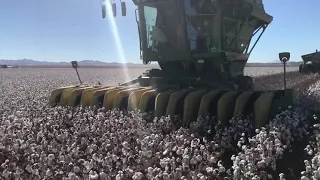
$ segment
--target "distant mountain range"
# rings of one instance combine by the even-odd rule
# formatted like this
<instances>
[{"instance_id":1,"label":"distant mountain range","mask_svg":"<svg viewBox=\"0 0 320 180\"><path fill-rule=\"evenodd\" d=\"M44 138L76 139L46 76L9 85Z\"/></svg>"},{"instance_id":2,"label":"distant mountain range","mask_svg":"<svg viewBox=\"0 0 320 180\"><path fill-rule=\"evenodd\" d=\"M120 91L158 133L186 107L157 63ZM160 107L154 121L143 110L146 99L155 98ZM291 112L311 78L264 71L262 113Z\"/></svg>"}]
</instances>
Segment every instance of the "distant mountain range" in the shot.
<instances>
[{"instance_id":1,"label":"distant mountain range","mask_svg":"<svg viewBox=\"0 0 320 180\"><path fill-rule=\"evenodd\" d=\"M71 63L69 62L56 62L40 61L29 59L10 60L0 59L0 65L16 66L23 67L71 67ZM121 67L125 66L134 67L146 67L145 65L136 63L123 63L111 62L109 63L96 60L82 60L78 62L79 67ZM270 67L270 66L274 67L278 66L282 66L282 64L277 61L273 61L269 63L247 63L248 68L249 67ZM288 62L288 66L299 66L300 62L295 62L291 61L293 62ZM150 65L153 66L158 66L156 65Z\"/></svg>"},{"instance_id":2,"label":"distant mountain range","mask_svg":"<svg viewBox=\"0 0 320 180\"><path fill-rule=\"evenodd\" d=\"M40 61L29 59L9 60L0 59L0 65L5 65L3 64L10 66L29 67L71 67L71 63L69 62L54 62L44 61ZM135 66L144 66L141 64L127 63L123 63L111 62L109 63L96 60L80 60L82 61L78 61L79 68L80 67L110 67Z\"/></svg>"}]
</instances>

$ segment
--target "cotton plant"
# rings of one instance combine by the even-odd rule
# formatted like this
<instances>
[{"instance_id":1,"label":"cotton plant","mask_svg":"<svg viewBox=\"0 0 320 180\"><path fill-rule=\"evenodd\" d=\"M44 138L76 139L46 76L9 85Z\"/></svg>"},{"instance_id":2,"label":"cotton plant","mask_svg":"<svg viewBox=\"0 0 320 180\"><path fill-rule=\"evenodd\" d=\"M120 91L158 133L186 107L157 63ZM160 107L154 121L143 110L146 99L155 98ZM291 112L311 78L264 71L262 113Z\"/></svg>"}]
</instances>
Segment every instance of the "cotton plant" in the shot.
<instances>
[{"instance_id":1,"label":"cotton plant","mask_svg":"<svg viewBox=\"0 0 320 180\"><path fill-rule=\"evenodd\" d=\"M0 105L0 179L49 179L56 178L66 180L90 179L105 180L113 179L120 180L132 179L137 180L154 179L165 180L184 179L188 180L225 179L258 179L262 177L275 178L264 172L267 167L276 168L277 161L295 140L305 135L308 127L306 121L307 113L302 109L294 109L286 111L278 115L267 125L260 129L254 129L252 125L252 118L248 116L238 116L230 119L227 126L211 123L216 121L215 117L208 117L200 118L189 127L174 128L171 117L163 117L145 121L145 115L139 113L126 113L116 110L108 111L103 108L65 107L59 107L51 108L47 106L47 99L52 89L59 86L78 83L70 73L52 74L52 72L40 71L36 73L32 72L33 79L21 72L12 71L13 75L1 72ZM302 172L301 178L317 179L319 174L318 142L316 138L305 148L311 159L305 161L306 170ZM231 149L235 153L229 157L233 163L231 168L226 166L225 157L226 151ZM305 93L309 97L316 97L319 86L313 86ZM267 77L254 79L264 84L272 84ZM89 76L91 72L84 78L88 82L94 82L98 75ZM279 173L279 179L283 180L287 176L283 173ZM278 83L273 85L274 89L279 87ZM314 98L312 104L316 103L318 99ZM304 76L299 80L304 81Z\"/></svg>"}]
</instances>

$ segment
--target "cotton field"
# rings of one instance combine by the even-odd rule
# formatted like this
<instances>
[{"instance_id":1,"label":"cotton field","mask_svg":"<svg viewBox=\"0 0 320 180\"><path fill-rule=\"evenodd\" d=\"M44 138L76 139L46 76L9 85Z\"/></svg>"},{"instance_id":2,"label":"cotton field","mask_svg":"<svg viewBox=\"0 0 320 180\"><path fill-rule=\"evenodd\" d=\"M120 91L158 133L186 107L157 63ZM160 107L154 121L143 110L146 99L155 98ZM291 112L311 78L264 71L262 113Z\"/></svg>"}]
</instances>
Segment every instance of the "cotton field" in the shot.
<instances>
[{"instance_id":1,"label":"cotton field","mask_svg":"<svg viewBox=\"0 0 320 180\"><path fill-rule=\"evenodd\" d=\"M230 120L231 126L227 127L216 125L214 129L208 129L208 125L213 120L208 118L199 120L191 125L191 129L183 129L173 130L170 117L165 117L146 123L141 114L125 114L121 112L90 108L48 108L47 104L50 93L56 87L78 83L77 77L73 69L22 69L0 69L0 179L55 179L76 180L80 179L101 180L143 180L147 179L166 180L245 179L300 179L307 180L320 179L320 125L318 120L320 83L318 75L302 75L289 69L287 83L287 87L297 89L300 105L296 108L285 111L278 115L267 125L260 129L254 129L251 122L251 117L238 117ZM115 85L122 82L128 81L142 74L146 70L141 68L123 69L79 69L79 73L83 81L87 83L96 83ZM255 89L283 89L283 75L275 68L256 68L246 68L246 74L254 77Z\"/></svg>"}]
</instances>

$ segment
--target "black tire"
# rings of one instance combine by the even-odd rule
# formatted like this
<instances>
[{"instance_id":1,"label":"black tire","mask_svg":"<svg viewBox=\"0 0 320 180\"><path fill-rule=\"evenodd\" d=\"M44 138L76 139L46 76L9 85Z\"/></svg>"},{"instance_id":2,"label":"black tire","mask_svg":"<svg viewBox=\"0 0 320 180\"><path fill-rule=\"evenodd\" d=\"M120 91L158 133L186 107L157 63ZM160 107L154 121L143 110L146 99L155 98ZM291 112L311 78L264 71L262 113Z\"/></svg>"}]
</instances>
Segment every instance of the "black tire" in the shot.
<instances>
[{"instance_id":1,"label":"black tire","mask_svg":"<svg viewBox=\"0 0 320 180\"><path fill-rule=\"evenodd\" d=\"M314 66L312 66L312 73L314 74L318 72L317 68Z\"/></svg>"},{"instance_id":2,"label":"black tire","mask_svg":"<svg viewBox=\"0 0 320 180\"><path fill-rule=\"evenodd\" d=\"M147 71L142 74L149 77L159 77L163 76L163 73L161 69L149 69L151 70L147 70Z\"/></svg>"},{"instance_id":3,"label":"black tire","mask_svg":"<svg viewBox=\"0 0 320 180\"><path fill-rule=\"evenodd\" d=\"M248 76L243 76L239 77L237 82L238 86L238 89L241 90L253 90L253 81L252 77Z\"/></svg>"},{"instance_id":4,"label":"black tire","mask_svg":"<svg viewBox=\"0 0 320 180\"><path fill-rule=\"evenodd\" d=\"M306 74L310 72L309 71L308 67L303 65L302 68L302 73Z\"/></svg>"},{"instance_id":5,"label":"black tire","mask_svg":"<svg viewBox=\"0 0 320 180\"><path fill-rule=\"evenodd\" d=\"M300 64L299 67L299 72L302 73L303 73L303 64Z\"/></svg>"}]
</instances>

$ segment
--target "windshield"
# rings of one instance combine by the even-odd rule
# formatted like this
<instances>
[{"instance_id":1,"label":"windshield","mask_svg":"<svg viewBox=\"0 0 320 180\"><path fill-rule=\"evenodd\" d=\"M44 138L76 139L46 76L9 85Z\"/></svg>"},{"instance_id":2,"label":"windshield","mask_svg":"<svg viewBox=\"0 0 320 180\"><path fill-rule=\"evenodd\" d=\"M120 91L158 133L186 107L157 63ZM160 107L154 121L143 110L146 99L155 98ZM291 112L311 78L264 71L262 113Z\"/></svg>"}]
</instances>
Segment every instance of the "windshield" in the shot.
<instances>
[{"instance_id":1,"label":"windshield","mask_svg":"<svg viewBox=\"0 0 320 180\"><path fill-rule=\"evenodd\" d=\"M153 47L153 43L151 33L153 29L156 25L156 21L158 12L157 8L148 6L144 6L144 14L146 26L147 38L147 44L148 48L152 48Z\"/></svg>"},{"instance_id":2,"label":"windshield","mask_svg":"<svg viewBox=\"0 0 320 180\"><path fill-rule=\"evenodd\" d=\"M234 4L234 1L213 1L209 0L203 1L201 5L192 0L184 0L183 2L185 14L186 24L188 34L188 38L191 50L198 51L206 51L227 50L241 53L245 50L250 39L255 29L254 28L255 24L242 23L242 19L239 19L236 13L239 7Z\"/></svg>"},{"instance_id":3,"label":"windshield","mask_svg":"<svg viewBox=\"0 0 320 180\"><path fill-rule=\"evenodd\" d=\"M182 17L176 5L178 3L175 1L165 1L167 2L154 3L151 5L143 5L143 12L145 23L146 36L147 42L146 41L147 47L153 51L169 50L176 49L182 49L186 47L185 39L182 21Z\"/></svg>"}]
</instances>

